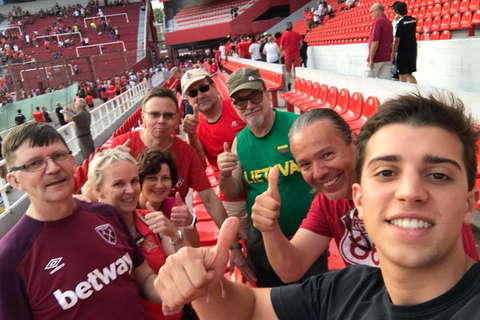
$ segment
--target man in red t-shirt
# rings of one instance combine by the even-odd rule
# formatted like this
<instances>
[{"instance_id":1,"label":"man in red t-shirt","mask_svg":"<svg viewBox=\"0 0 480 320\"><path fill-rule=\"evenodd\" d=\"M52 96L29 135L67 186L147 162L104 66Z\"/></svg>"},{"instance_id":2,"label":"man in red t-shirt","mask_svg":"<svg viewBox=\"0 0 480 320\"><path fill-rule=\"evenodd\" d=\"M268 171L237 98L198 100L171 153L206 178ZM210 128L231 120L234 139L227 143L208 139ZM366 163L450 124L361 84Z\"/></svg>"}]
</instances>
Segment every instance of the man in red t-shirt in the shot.
<instances>
[{"instance_id":1,"label":"man in red t-shirt","mask_svg":"<svg viewBox=\"0 0 480 320\"><path fill-rule=\"evenodd\" d=\"M44 116L43 112L41 111L39 105L38 107L37 105L36 110L33 114L34 119L38 122L40 123L44 123L46 122Z\"/></svg>"},{"instance_id":2,"label":"man in red t-shirt","mask_svg":"<svg viewBox=\"0 0 480 320\"><path fill-rule=\"evenodd\" d=\"M302 38L298 32L292 31L292 23L287 21L286 26L286 30L283 34L280 40L280 49L284 51L284 56L286 69L287 83L290 89L290 75L292 67L300 67L301 63L300 48L303 43Z\"/></svg>"},{"instance_id":3,"label":"man in red t-shirt","mask_svg":"<svg viewBox=\"0 0 480 320\"><path fill-rule=\"evenodd\" d=\"M93 98L89 92L85 98L85 100L87 104L91 111L94 107L94 105Z\"/></svg>"},{"instance_id":4,"label":"man in red t-shirt","mask_svg":"<svg viewBox=\"0 0 480 320\"><path fill-rule=\"evenodd\" d=\"M237 53L240 58L249 58L249 54L248 50L250 45L250 43L244 39L246 38L242 36L241 39L241 41L237 44L236 49Z\"/></svg>"}]
</instances>

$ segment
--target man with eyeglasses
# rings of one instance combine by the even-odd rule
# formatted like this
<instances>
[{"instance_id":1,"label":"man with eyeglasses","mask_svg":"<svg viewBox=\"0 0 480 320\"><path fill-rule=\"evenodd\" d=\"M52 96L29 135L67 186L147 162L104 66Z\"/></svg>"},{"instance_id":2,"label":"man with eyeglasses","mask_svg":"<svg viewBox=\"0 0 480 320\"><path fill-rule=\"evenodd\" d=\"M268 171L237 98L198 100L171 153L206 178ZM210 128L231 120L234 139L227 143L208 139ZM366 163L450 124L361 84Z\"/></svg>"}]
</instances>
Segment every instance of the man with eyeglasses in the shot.
<instances>
[{"instance_id":1,"label":"man with eyeglasses","mask_svg":"<svg viewBox=\"0 0 480 320\"><path fill-rule=\"evenodd\" d=\"M154 289L153 282L156 276L146 262L130 233L117 211L105 204L91 204L75 200L72 195L74 184L75 161L61 134L51 126L30 122L12 129L5 138L2 151L8 168L7 181L15 188L26 193L30 200L30 206L18 222L0 241L0 319L142 319L143 310L138 297L138 292L151 302L160 302L160 298Z\"/></svg>"},{"instance_id":2,"label":"man with eyeglasses","mask_svg":"<svg viewBox=\"0 0 480 320\"><path fill-rule=\"evenodd\" d=\"M309 213L292 239L288 239L278 231L277 220L280 214L279 209L284 203L278 197L267 192L257 197L252 212L253 225L262 232L269 261L276 272L283 281L290 282L298 280L329 245L330 241L334 238L345 265L360 265L379 266L378 254L365 229L364 222L360 220L352 199L352 187L357 180L354 168L355 146L358 137L341 116L331 109L314 109L300 115L289 130L290 141L292 152L306 182L310 184L318 194L312 203ZM464 251L474 259L479 260L470 227L464 226ZM274 188L277 181L271 180Z\"/></svg>"},{"instance_id":3,"label":"man with eyeglasses","mask_svg":"<svg viewBox=\"0 0 480 320\"><path fill-rule=\"evenodd\" d=\"M284 237L292 237L306 216L312 200L311 188L304 181L291 153L288 138L288 130L298 115L291 113L277 111L272 108L270 99L258 69L250 68L241 68L231 74L226 83L233 103L239 116L248 126L238 133L229 152L229 146L225 143L225 151L218 156L217 161L220 173L219 187L227 198L233 200L238 198L246 186L247 192L246 210L250 218L255 198L267 190L268 186L267 176L270 169L275 166L279 168L280 174L279 193L282 197L282 214L279 220L279 227ZM261 233L250 224L247 233L247 248L249 260L257 279L257 286L262 287L284 285L269 264L266 254ZM323 272L328 270L326 257L322 256L316 262L306 276Z\"/></svg>"},{"instance_id":4,"label":"man with eyeglasses","mask_svg":"<svg viewBox=\"0 0 480 320\"><path fill-rule=\"evenodd\" d=\"M370 14L374 21L369 38L369 53L365 73L367 77L386 79L391 79L391 74L390 69L391 63L390 54L393 41L393 26L384 13L384 9L383 5L379 3L374 3L370 9Z\"/></svg>"},{"instance_id":5,"label":"man with eyeglasses","mask_svg":"<svg viewBox=\"0 0 480 320\"><path fill-rule=\"evenodd\" d=\"M239 224L232 217L221 227L218 244L213 248L185 248L169 258L160 271L155 285L164 303L170 307L193 300L193 306L201 319L259 320L374 319L449 319L458 320L478 318L480 295L480 264L466 255L462 243L462 226L469 224L479 198L479 192L475 185L477 161L475 153L478 135L473 117L467 115L463 104L454 98L422 97L415 94L407 94L385 102L376 114L370 117L362 129L356 144L355 171L359 181L353 185L353 200L370 236L377 247L381 268L366 266L350 266L342 270L312 277L303 283L276 288L253 288L225 280L222 276L228 254L228 246Z\"/></svg>"}]
</instances>

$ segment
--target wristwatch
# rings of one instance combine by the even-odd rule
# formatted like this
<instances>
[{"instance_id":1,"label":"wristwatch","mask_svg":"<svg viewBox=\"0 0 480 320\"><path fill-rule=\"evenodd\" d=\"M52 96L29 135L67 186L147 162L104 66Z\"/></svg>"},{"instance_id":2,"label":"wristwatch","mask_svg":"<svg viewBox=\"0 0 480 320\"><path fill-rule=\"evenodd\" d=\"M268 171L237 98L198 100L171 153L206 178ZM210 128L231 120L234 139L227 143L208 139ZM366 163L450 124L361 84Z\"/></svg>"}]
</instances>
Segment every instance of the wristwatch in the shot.
<instances>
[{"instance_id":1,"label":"wristwatch","mask_svg":"<svg viewBox=\"0 0 480 320\"><path fill-rule=\"evenodd\" d=\"M183 242L184 238L183 233L181 230L178 230L178 236L179 236L177 240L174 241L170 240L170 244L172 245L176 245L182 242Z\"/></svg>"},{"instance_id":2,"label":"wristwatch","mask_svg":"<svg viewBox=\"0 0 480 320\"><path fill-rule=\"evenodd\" d=\"M239 242L235 242L230 246L230 250L240 249L240 251L243 247L241 243Z\"/></svg>"},{"instance_id":3,"label":"wristwatch","mask_svg":"<svg viewBox=\"0 0 480 320\"><path fill-rule=\"evenodd\" d=\"M192 223L191 221L190 225L184 227L184 228L189 229L193 229L195 227L197 220L197 216L194 214L192 214Z\"/></svg>"}]
</instances>

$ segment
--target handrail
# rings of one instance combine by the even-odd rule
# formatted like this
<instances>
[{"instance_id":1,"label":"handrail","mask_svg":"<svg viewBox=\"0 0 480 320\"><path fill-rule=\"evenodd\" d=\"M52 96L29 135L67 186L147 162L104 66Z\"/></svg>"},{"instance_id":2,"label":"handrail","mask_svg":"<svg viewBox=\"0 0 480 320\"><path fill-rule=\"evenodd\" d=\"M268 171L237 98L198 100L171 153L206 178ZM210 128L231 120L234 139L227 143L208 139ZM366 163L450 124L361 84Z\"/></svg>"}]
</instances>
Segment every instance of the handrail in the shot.
<instances>
[{"instance_id":1,"label":"handrail","mask_svg":"<svg viewBox=\"0 0 480 320\"><path fill-rule=\"evenodd\" d=\"M87 28L86 20L88 19L92 19L105 18L115 16L124 15L126 18L126 22L129 23L128 13L117 13L115 14L111 14L105 15L101 17L97 16L93 17L90 17L84 18L84 27Z\"/></svg>"},{"instance_id":2,"label":"handrail","mask_svg":"<svg viewBox=\"0 0 480 320\"><path fill-rule=\"evenodd\" d=\"M66 35L78 34L80 38L81 41L83 41L83 39L81 33L77 31L73 32L67 33L53 34L55 35L38 36L36 37L37 39L42 38L46 38L54 36L58 37L57 38L57 43L59 40L59 36Z\"/></svg>"},{"instance_id":3,"label":"handrail","mask_svg":"<svg viewBox=\"0 0 480 320\"><path fill-rule=\"evenodd\" d=\"M31 69L21 70L20 73L21 78L22 82L25 81L23 75L24 72L29 71L35 71L41 69L50 69L66 67L63 65L54 65L56 66L46 67L33 68ZM71 70L71 75L73 75L75 74L73 68L71 64L67 64L67 66L69 66Z\"/></svg>"},{"instance_id":4,"label":"handrail","mask_svg":"<svg viewBox=\"0 0 480 320\"><path fill-rule=\"evenodd\" d=\"M106 45L110 45L117 44L121 43L123 47L123 51L125 52L127 51L125 45L126 44L122 41L114 41L116 42L111 42L95 44L83 46L78 46L75 48L77 56L78 57L80 57L78 50L79 49L93 47L99 47L100 53L103 54L102 46Z\"/></svg>"}]
</instances>

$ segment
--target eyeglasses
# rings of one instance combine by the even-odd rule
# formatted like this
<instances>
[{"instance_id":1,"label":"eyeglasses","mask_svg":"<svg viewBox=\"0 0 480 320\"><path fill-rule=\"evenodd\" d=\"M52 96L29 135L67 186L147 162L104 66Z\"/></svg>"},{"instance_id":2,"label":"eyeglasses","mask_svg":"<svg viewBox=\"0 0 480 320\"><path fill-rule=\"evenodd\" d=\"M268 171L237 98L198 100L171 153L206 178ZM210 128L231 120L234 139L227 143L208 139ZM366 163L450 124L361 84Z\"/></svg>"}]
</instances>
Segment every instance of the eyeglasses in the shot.
<instances>
[{"instance_id":1,"label":"eyeglasses","mask_svg":"<svg viewBox=\"0 0 480 320\"><path fill-rule=\"evenodd\" d=\"M30 161L23 165L12 168L9 172L19 171L24 169L28 172L34 172L42 170L46 168L47 164L47 160L49 159L58 164L64 163L71 160L72 151L62 151L55 153L48 157L38 159L34 159Z\"/></svg>"},{"instance_id":2,"label":"eyeglasses","mask_svg":"<svg viewBox=\"0 0 480 320\"><path fill-rule=\"evenodd\" d=\"M210 87L210 85L206 84L204 84L200 86L199 85L198 89L193 89L186 93L189 97L193 98L197 97L199 91L203 93L205 93L209 91Z\"/></svg>"},{"instance_id":3,"label":"eyeglasses","mask_svg":"<svg viewBox=\"0 0 480 320\"><path fill-rule=\"evenodd\" d=\"M360 233L362 243L356 240L356 238L353 232L353 224L352 222L354 219L356 211L357 211L356 208L351 208L353 209L348 210L346 214L344 219L346 227L349 233L349 237L352 242L359 248L367 252L368 251L372 251L372 245L370 239L368 238L366 233L362 232L362 230L356 229L356 231Z\"/></svg>"},{"instance_id":4,"label":"eyeglasses","mask_svg":"<svg viewBox=\"0 0 480 320\"><path fill-rule=\"evenodd\" d=\"M253 104L258 104L262 102L263 100L263 94L264 90L254 90L253 92L248 95L243 97L239 97L239 98L232 101L232 102L235 106L237 109L242 110L246 109L249 99Z\"/></svg>"},{"instance_id":5,"label":"eyeglasses","mask_svg":"<svg viewBox=\"0 0 480 320\"><path fill-rule=\"evenodd\" d=\"M154 119L158 119L163 116L164 119L166 120L170 120L174 118L177 114L178 113L168 112L164 112L164 113L153 111L143 111L144 114L147 114L149 118Z\"/></svg>"}]
</instances>

